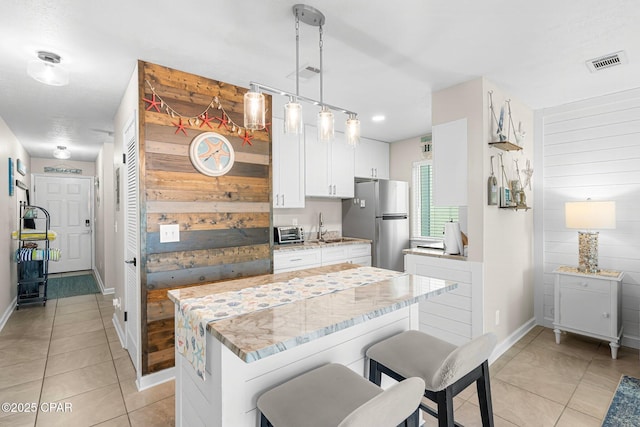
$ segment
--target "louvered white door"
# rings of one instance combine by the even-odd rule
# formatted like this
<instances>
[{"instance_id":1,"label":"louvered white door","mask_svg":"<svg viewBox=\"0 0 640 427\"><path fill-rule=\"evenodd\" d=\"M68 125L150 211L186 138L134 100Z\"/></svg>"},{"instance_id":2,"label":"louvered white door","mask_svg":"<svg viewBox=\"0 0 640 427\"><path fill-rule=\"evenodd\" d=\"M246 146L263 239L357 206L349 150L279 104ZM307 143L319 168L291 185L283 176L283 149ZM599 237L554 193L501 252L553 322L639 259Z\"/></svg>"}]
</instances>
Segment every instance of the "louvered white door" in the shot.
<instances>
[{"instance_id":1,"label":"louvered white door","mask_svg":"<svg viewBox=\"0 0 640 427\"><path fill-rule=\"evenodd\" d=\"M125 323L126 337L126 346L139 378L140 321L139 322L140 300L139 253L139 226L138 179L138 157L137 112L134 111L124 130L124 140L126 152L126 159L124 179L124 183L119 182L115 184L124 189L122 193L125 223L125 247L124 251L125 257L125 310L127 314L127 319ZM118 173L116 178L122 182L123 178Z\"/></svg>"}]
</instances>

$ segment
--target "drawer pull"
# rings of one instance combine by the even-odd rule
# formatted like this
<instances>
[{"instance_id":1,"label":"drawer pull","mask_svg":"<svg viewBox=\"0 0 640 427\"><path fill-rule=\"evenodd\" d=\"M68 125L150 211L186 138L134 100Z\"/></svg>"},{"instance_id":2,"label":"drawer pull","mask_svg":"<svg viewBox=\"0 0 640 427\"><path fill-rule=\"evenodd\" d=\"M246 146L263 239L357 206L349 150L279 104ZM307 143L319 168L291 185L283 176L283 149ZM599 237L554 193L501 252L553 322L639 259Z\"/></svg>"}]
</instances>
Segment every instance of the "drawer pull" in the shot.
<instances>
[{"instance_id":1,"label":"drawer pull","mask_svg":"<svg viewBox=\"0 0 640 427\"><path fill-rule=\"evenodd\" d=\"M290 259L290 262L301 261L302 261L302 258L293 258L295 259Z\"/></svg>"}]
</instances>

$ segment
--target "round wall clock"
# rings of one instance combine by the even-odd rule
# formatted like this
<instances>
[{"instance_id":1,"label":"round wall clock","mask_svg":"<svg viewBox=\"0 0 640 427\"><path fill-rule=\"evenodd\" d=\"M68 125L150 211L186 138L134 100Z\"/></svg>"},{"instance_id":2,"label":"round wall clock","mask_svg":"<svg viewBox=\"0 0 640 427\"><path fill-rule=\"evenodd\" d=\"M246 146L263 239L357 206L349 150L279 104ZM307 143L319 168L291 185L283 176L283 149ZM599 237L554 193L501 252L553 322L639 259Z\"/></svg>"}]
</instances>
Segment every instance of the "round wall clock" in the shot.
<instances>
[{"instance_id":1,"label":"round wall clock","mask_svg":"<svg viewBox=\"0 0 640 427\"><path fill-rule=\"evenodd\" d=\"M212 132L205 132L195 137L191 143L189 152L191 162L198 171L209 176L220 176L225 174L232 168L235 158L234 150L230 142L222 135Z\"/></svg>"}]
</instances>

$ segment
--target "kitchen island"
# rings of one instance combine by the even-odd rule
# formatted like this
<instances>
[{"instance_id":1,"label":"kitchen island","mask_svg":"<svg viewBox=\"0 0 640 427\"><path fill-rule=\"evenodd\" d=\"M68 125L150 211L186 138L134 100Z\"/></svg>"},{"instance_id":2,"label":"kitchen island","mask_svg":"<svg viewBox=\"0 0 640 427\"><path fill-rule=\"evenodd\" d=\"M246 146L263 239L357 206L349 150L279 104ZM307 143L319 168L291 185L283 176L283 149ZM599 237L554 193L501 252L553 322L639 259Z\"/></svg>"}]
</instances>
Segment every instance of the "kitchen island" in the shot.
<instances>
[{"instance_id":1,"label":"kitchen island","mask_svg":"<svg viewBox=\"0 0 640 427\"><path fill-rule=\"evenodd\" d=\"M176 305L176 426L258 426L257 399L263 392L297 375L330 362L344 364L362 375L366 375L364 355L366 348L378 341L407 329L418 329L416 302L434 297L457 287L455 283L369 267L357 267L351 263L222 282L170 291L169 296Z\"/></svg>"}]
</instances>

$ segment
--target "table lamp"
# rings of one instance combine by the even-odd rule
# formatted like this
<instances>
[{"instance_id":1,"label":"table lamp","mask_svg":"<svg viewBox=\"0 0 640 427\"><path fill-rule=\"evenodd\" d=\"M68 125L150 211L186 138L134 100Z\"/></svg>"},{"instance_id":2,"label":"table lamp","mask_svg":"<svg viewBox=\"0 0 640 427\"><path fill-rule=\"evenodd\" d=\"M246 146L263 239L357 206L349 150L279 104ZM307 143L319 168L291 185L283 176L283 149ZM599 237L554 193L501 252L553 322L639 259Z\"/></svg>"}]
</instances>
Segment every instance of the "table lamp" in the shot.
<instances>
[{"instance_id":1,"label":"table lamp","mask_svg":"<svg viewBox=\"0 0 640 427\"><path fill-rule=\"evenodd\" d=\"M586 230L584 231L579 231L579 271L591 273L595 273L599 272L598 265L598 232L591 230L598 229L616 229L616 213L614 201L592 201L588 198L586 201L570 202L565 202L565 224L567 228Z\"/></svg>"}]
</instances>

